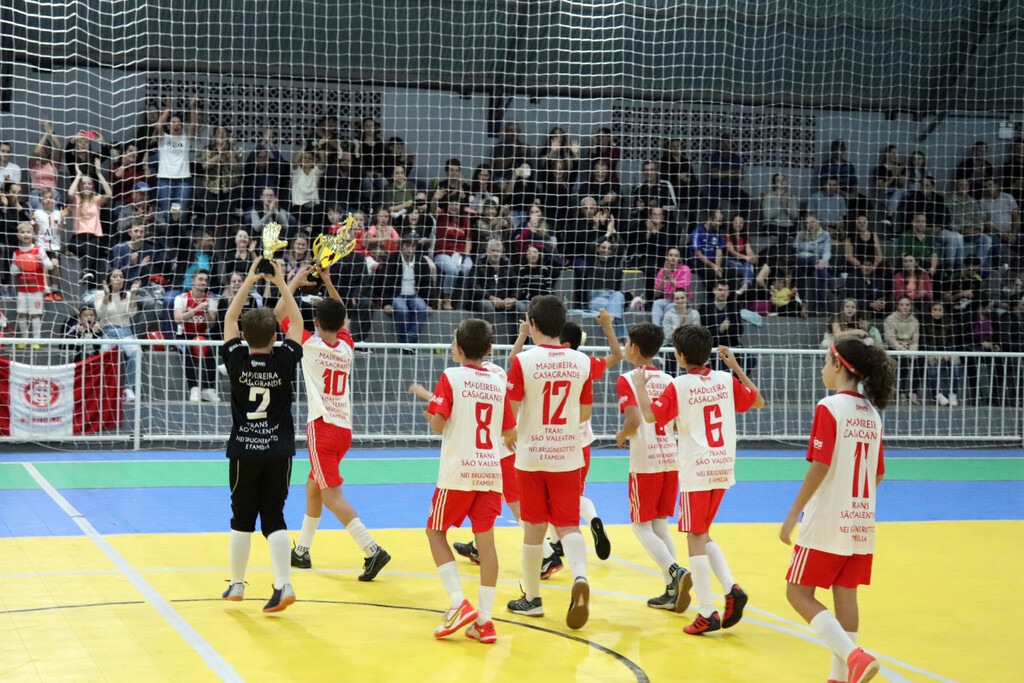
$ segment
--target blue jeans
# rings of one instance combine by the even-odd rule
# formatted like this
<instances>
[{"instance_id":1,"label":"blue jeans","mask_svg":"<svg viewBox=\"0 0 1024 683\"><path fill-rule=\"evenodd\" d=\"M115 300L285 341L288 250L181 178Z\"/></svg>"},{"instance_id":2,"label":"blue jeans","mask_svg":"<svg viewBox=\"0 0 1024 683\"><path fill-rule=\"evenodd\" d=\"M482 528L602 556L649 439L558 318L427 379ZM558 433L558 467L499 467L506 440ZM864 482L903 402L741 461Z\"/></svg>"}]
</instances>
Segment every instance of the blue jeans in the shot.
<instances>
[{"instance_id":1,"label":"blue jeans","mask_svg":"<svg viewBox=\"0 0 1024 683\"><path fill-rule=\"evenodd\" d=\"M749 262L733 258L726 258L726 267L732 269L740 273L741 278L741 282L748 285L753 282L755 275L755 267Z\"/></svg>"},{"instance_id":2,"label":"blue jeans","mask_svg":"<svg viewBox=\"0 0 1024 683\"><path fill-rule=\"evenodd\" d=\"M394 298L392 303L396 328L400 343L417 343L421 329L426 323L428 306L420 296L399 296Z\"/></svg>"},{"instance_id":3,"label":"blue jeans","mask_svg":"<svg viewBox=\"0 0 1024 683\"><path fill-rule=\"evenodd\" d=\"M182 214L188 213L193 186L191 178L178 178L174 179L164 178L157 178L157 212L169 212L171 202L180 202Z\"/></svg>"},{"instance_id":4,"label":"blue jeans","mask_svg":"<svg viewBox=\"0 0 1024 683\"><path fill-rule=\"evenodd\" d=\"M460 265L456 266L455 261L451 255L444 254L434 256L434 262L442 274L442 281L441 290L443 298L450 298L454 287L455 278L460 275L464 277L468 275L472 269L473 263L470 257L464 256Z\"/></svg>"},{"instance_id":5,"label":"blue jeans","mask_svg":"<svg viewBox=\"0 0 1024 683\"><path fill-rule=\"evenodd\" d=\"M625 296L623 292L608 290L595 290L591 291L590 310L596 313L603 307L613 318L613 326L616 336L621 339L626 336L626 330L622 319L625 300Z\"/></svg>"},{"instance_id":6,"label":"blue jeans","mask_svg":"<svg viewBox=\"0 0 1024 683\"><path fill-rule=\"evenodd\" d=\"M962 267L965 255L965 238L961 233L945 229L943 229L936 235L935 244L940 251L940 259L943 265L954 269L958 269Z\"/></svg>"},{"instance_id":7,"label":"blue jeans","mask_svg":"<svg viewBox=\"0 0 1024 683\"><path fill-rule=\"evenodd\" d=\"M652 308L652 323L658 326L661 326L665 313L674 306L674 300L672 299L659 298L654 300Z\"/></svg>"},{"instance_id":8,"label":"blue jeans","mask_svg":"<svg viewBox=\"0 0 1024 683\"><path fill-rule=\"evenodd\" d=\"M964 237L965 245L964 251L966 256L972 256L979 259L983 268L988 267L989 255L993 246L993 240L991 234L983 233L975 236Z\"/></svg>"},{"instance_id":9,"label":"blue jeans","mask_svg":"<svg viewBox=\"0 0 1024 683\"><path fill-rule=\"evenodd\" d=\"M946 395L955 394L959 391L959 387L963 385L965 374L965 366L963 362L956 361L939 360L933 363L925 363L925 371L928 388Z\"/></svg>"},{"instance_id":10,"label":"blue jeans","mask_svg":"<svg viewBox=\"0 0 1024 683\"><path fill-rule=\"evenodd\" d=\"M124 364L122 368L122 378L123 388L130 388L134 387L135 381L135 370L136 358L139 347L132 345L114 345L104 345L101 349L105 351L115 347L119 347L124 357ZM130 328L110 325L107 325L102 328L103 337L107 339L136 339Z\"/></svg>"}]
</instances>

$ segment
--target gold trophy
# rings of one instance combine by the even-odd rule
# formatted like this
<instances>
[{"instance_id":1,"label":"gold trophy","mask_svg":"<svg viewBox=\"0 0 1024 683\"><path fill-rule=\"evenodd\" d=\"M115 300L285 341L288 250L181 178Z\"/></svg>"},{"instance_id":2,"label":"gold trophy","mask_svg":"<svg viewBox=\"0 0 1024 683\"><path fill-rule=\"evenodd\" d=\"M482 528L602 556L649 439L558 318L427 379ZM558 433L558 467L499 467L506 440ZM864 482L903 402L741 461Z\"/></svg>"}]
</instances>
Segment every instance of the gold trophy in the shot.
<instances>
[{"instance_id":1,"label":"gold trophy","mask_svg":"<svg viewBox=\"0 0 1024 683\"><path fill-rule=\"evenodd\" d=\"M274 271L272 264L270 262L274 257L274 252L287 246L287 242L278 238L283 227L275 222L270 222L264 226L262 232L263 260L258 267L258 272L269 275L273 275Z\"/></svg>"},{"instance_id":2,"label":"gold trophy","mask_svg":"<svg viewBox=\"0 0 1024 683\"><path fill-rule=\"evenodd\" d=\"M335 228L333 234L321 234L313 241L312 248L315 263L324 271L336 262L353 251L358 243L358 239L354 234L355 219L350 213L347 219ZM322 282L315 269L306 277L310 284L302 287L302 291L309 294L317 293Z\"/></svg>"}]
</instances>

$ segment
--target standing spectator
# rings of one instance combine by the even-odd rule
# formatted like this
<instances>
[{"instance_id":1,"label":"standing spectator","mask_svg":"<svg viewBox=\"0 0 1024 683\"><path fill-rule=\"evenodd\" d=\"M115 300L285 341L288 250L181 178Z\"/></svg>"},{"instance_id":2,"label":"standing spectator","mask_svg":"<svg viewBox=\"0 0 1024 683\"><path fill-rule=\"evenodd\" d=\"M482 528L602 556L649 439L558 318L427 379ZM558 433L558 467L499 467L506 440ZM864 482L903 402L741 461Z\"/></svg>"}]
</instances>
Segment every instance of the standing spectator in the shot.
<instances>
[{"instance_id":1,"label":"standing spectator","mask_svg":"<svg viewBox=\"0 0 1024 683\"><path fill-rule=\"evenodd\" d=\"M140 157L136 145L130 142L125 144L121 154L116 158L111 167L114 207L121 207L134 203L136 187L141 184L149 187L147 181L149 177L147 156Z\"/></svg>"},{"instance_id":2,"label":"standing spectator","mask_svg":"<svg viewBox=\"0 0 1024 683\"><path fill-rule=\"evenodd\" d=\"M152 241L147 241L146 226L140 221L129 229L125 241L115 244L111 252L111 268L121 273L121 278L131 286L137 283L144 285L148 284L151 276L161 274L164 264L164 254Z\"/></svg>"},{"instance_id":3,"label":"standing spectator","mask_svg":"<svg viewBox=\"0 0 1024 683\"><path fill-rule=\"evenodd\" d=\"M472 254L473 240L469 218L462 213L460 202L451 195L446 194L446 210L439 212L436 227L436 238L434 256L434 262L442 274L441 295L439 306L440 310L453 310L452 296L458 278L459 290L463 285L462 280L468 276L473 267Z\"/></svg>"},{"instance_id":4,"label":"standing spectator","mask_svg":"<svg viewBox=\"0 0 1024 683\"><path fill-rule=\"evenodd\" d=\"M431 180L429 189L433 191L431 202L432 207L435 211L444 207L451 201L457 201L460 205L468 201L470 186L462 179L462 168L461 161L455 157L446 161L444 166L445 177Z\"/></svg>"},{"instance_id":5,"label":"standing spectator","mask_svg":"<svg viewBox=\"0 0 1024 683\"><path fill-rule=\"evenodd\" d=\"M177 338L187 340L209 340L213 325L217 320L218 301L209 290L210 270L200 269L192 273L190 290L174 298L173 318L177 326ZM220 402L216 387L216 354L210 352L209 346L185 346L181 348L184 358L185 372L188 400L194 403L202 401L213 403Z\"/></svg>"},{"instance_id":6,"label":"standing spectator","mask_svg":"<svg viewBox=\"0 0 1024 683\"><path fill-rule=\"evenodd\" d=\"M354 169L353 155L346 150L341 150L338 154L338 162L333 174L333 180L328 190L328 202L334 201L346 213L364 209L369 205L371 196L363 192L361 179L357 175L358 169Z\"/></svg>"},{"instance_id":7,"label":"standing spectator","mask_svg":"<svg viewBox=\"0 0 1024 683\"><path fill-rule=\"evenodd\" d=\"M645 161L641 167L642 182L633 188L632 199L632 209L638 217L643 217L651 208L659 207L669 212L676 208L677 200L672 185L667 181L661 179L658 169L658 165L652 161Z\"/></svg>"},{"instance_id":8,"label":"standing spectator","mask_svg":"<svg viewBox=\"0 0 1024 683\"><path fill-rule=\"evenodd\" d=\"M790 244L797 232L800 213L799 200L791 194L788 177L781 173L777 173L772 176L772 187L762 200L761 205L762 217L764 221L764 228L767 233L777 235L780 244Z\"/></svg>"},{"instance_id":9,"label":"standing spectator","mask_svg":"<svg viewBox=\"0 0 1024 683\"><path fill-rule=\"evenodd\" d=\"M222 287L227 286L227 280L232 273L239 273L244 274L248 273L252 263L256 258L255 245L246 229L242 228L237 230L233 238L233 248L220 259L217 273L219 282Z\"/></svg>"},{"instance_id":10,"label":"standing spectator","mask_svg":"<svg viewBox=\"0 0 1024 683\"><path fill-rule=\"evenodd\" d=\"M533 159L533 153L521 136L521 130L518 124L508 120L502 127L501 141L492 149L490 164L494 172L494 182L506 182L511 180L513 171Z\"/></svg>"},{"instance_id":11,"label":"standing spectator","mask_svg":"<svg viewBox=\"0 0 1024 683\"><path fill-rule=\"evenodd\" d=\"M51 281L52 292L51 296L52 300L62 301L63 297L61 293L63 279L61 275L60 264L60 257L63 242L62 237L64 218L64 213L56 207L55 196L55 190L48 188L43 188L38 198L41 202L41 206L33 214L33 223L37 231L36 244L46 252L53 266Z\"/></svg>"},{"instance_id":12,"label":"standing spectator","mask_svg":"<svg viewBox=\"0 0 1024 683\"><path fill-rule=\"evenodd\" d=\"M895 273L893 279L893 296L896 300L907 298L913 301L929 301L933 298L932 281L929 273L918 266L918 262L914 254L909 252L902 255L902 269Z\"/></svg>"},{"instance_id":13,"label":"standing spectator","mask_svg":"<svg viewBox=\"0 0 1024 683\"><path fill-rule=\"evenodd\" d=\"M987 159L987 144L981 140L977 140L971 148L971 155L963 160L956 168L955 179L966 179L970 182L972 196L980 200L985 192L985 182L994 178L994 170L992 165Z\"/></svg>"},{"instance_id":14,"label":"standing spectator","mask_svg":"<svg viewBox=\"0 0 1024 683\"><path fill-rule=\"evenodd\" d=\"M923 189L925 179L931 177L927 167L927 158L924 153L919 150L915 150L910 153L908 158L906 171L907 175L907 184L906 188L909 194Z\"/></svg>"},{"instance_id":15,"label":"standing spectator","mask_svg":"<svg viewBox=\"0 0 1024 683\"><path fill-rule=\"evenodd\" d=\"M100 164L98 158L95 162L95 167L102 189L102 195L96 195L93 178L83 176L80 167L75 166L76 176L68 192L69 196L74 203L73 246L76 254L82 263L82 282L93 282L101 272L106 272L105 264L107 253L107 247L99 211L111 197L112 189L100 169Z\"/></svg>"},{"instance_id":16,"label":"standing spectator","mask_svg":"<svg viewBox=\"0 0 1024 683\"><path fill-rule=\"evenodd\" d=\"M574 194L568 179L568 171L564 161L557 160L552 163L551 168L542 174L542 181L538 185L537 192L539 204L543 207L545 215L554 223L556 228L562 227L569 214L570 206L573 201Z\"/></svg>"},{"instance_id":17,"label":"standing spectator","mask_svg":"<svg viewBox=\"0 0 1024 683\"><path fill-rule=\"evenodd\" d=\"M249 156L245 164L243 173L241 207L243 211L247 212L260 205L264 190L268 188L274 192L275 198L286 198L289 187L284 181L286 170L276 150L265 146L271 144L272 134L268 130L264 135L264 140Z\"/></svg>"},{"instance_id":18,"label":"standing spectator","mask_svg":"<svg viewBox=\"0 0 1024 683\"><path fill-rule=\"evenodd\" d=\"M525 163L514 169L511 179L503 184L503 189L513 222L516 227L522 227L525 222L527 211L537 202L538 186L536 181L532 179L532 170L529 164Z\"/></svg>"},{"instance_id":19,"label":"standing spectator","mask_svg":"<svg viewBox=\"0 0 1024 683\"><path fill-rule=\"evenodd\" d=\"M955 191L946 202L950 217L949 229L953 232L959 234L963 241L965 257L977 257L981 262L983 267L987 267L990 252L993 245L993 236L985 232L985 214L979 202L970 195L970 181L965 178L955 180Z\"/></svg>"},{"instance_id":20,"label":"standing spectator","mask_svg":"<svg viewBox=\"0 0 1024 683\"><path fill-rule=\"evenodd\" d=\"M156 219L153 203L151 202L149 193L152 188L145 182L139 181L134 186L129 196L129 201L124 202L117 213L116 222L117 233L124 233L138 220L151 229Z\"/></svg>"},{"instance_id":21,"label":"standing spectator","mask_svg":"<svg viewBox=\"0 0 1024 683\"><path fill-rule=\"evenodd\" d=\"M35 243L35 228L28 222L19 224L17 231L19 246L14 252L10 266L12 278L17 290L17 325L20 336L29 337L29 329L31 325L31 337L42 338L42 320L44 300L44 294L49 292L46 272L52 270L52 265L45 251ZM37 351L42 347L38 344L33 344L32 348ZM18 348L24 349L26 344L18 344Z\"/></svg>"},{"instance_id":22,"label":"standing spectator","mask_svg":"<svg viewBox=\"0 0 1024 683\"><path fill-rule=\"evenodd\" d=\"M180 203L184 214L189 213L189 204L192 194L192 176L190 166L190 151L199 128L198 95L194 95L189 103L189 122L186 129L181 114L172 114L170 97L165 100L164 109L154 127L155 134L159 135L157 181L157 211L168 211L172 202Z\"/></svg>"},{"instance_id":23,"label":"standing spectator","mask_svg":"<svg viewBox=\"0 0 1024 683\"><path fill-rule=\"evenodd\" d=\"M102 135L97 131L90 131L82 130L70 137L65 144L64 159L64 165L69 172L76 167L80 168L83 175L90 177L98 184L98 170L110 155L110 147L105 142Z\"/></svg>"},{"instance_id":24,"label":"standing spectator","mask_svg":"<svg viewBox=\"0 0 1024 683\"><path fill-rule=\"evenodd\" d=\"M470 310L477 313L516 312L516 282L511 264L505 256L502 242L498 240L490 240L486 245L486 255L483 261L477 264L474 272L473 289L473 299L470 303Z\"/></svg>"},{"instance_id":25,"label":"standing spectator","mask_svg":"<svg viewBox=\"0 0 1024 683\"><path fill-rule=\"evenodd\" d=\"M554 171L558 162L562 162L567 178L571 177L578 166L581 146L578 140L574 139L570 140L561 127L553 127L548 135L546 145L538 151L537 166L541 172Z\"/></svg>"},{"instance_id":26,"label":"standing spectator","mask_svg":"<svg viewBox=\"0 0 1024 683\"><path fill-rule=\"evenodd\" d=\"M831 142L828 160L819 167L817 176L819 188L826 186L829 178L836 178L840 192L844 197L856 194L858 179L855 168L846 157L847 148L845 142L837 139Z\"/></svg>"},{"instance_id":27,"label":"standing spectator","mask_svg":"<svg viewBox=\"0 0 1024 683\"><path fill-rule=\"evenodd\" d=\"M2 228L3 244L5 251L15 248L18 242L17 237L17 229L20 224L26 222L32 222L33 212L29 207L23 192L23 186L17 182L8 182L3 187L3 192L0 196L0 228Z\"/></svg>"},{"instance_id":28,"label":"standing spectator","mask_svg":"<svg viewBox=\"0 0 1024 683\"><path fill-rule=\"evenodd\" d=\"M905 166L900 160L898 145L890 144L884 148L879 163L872 172L872 182L874 199L884 206L886 214L889 220L894 220L899 203L905 195L907 179Z\"/></svg>"},{"instance_id":29,"label":"standing spectator","mask_svg":"<svg viewBox=\"0 0 1024 683\"><path fill-rule=\"evenodd\" d=\"M836 236L847 212L847 205L846 200L840 192L839 179L833 176L828 178L820 191L810 197L807 204L808 212L815 214L831 235Z\"/></svg>"},{"instance_id":30,"label":"standing spectator","mask_svg":"<svg viewBox=\"0 0 1024 683\"><path fill-rule=\"evenodd\" d=\"M1011 194L1015 199L1024 200L1024 140L1017 138L1011 144L1007 156L999 172L1000 185L1005 192Z\"/></svg>"},{"instance_id":31,"label":"standing spectator","mask_svg":"<svg viewBox=\"0 0 1024 683\"><path fill-rule=\"evenodd\" d=\"M925 268L929 276L934 277L938 269L938 253L935 247L935 241L927 221L926 214L918 213L911 218L911 231L904 235L901 241L901 255L910 254L914 256L918 264L928 264Z\"/></svg>"},{"instance_id":32,"label":"standing spectator","mask_svg":"<svg viewBox=\"0 0 1024 683\"><path fill-rule=\"evenodd\" d=\"M282 228L281 238L288 239L294 232L294 218L280 206L277 194L273 188L265 187L261 194L261 204L249 211L247 223L253 236L261 235L264 227L269 223L273 222L279 224Z\"/></svg>"},{"instance_id":33,"label":"standing spectator","mask_svg":"<svg viewBox=\"0 0 1024 683\"><path fill-rule=\"evenodd\" d=\"M648 300L655 300L658 295L654 290L654 284L658 270L662 265L669 248L678 244L679 240L671 232L667 223L665 210L659 207L652 207L646 213L646 217L641 217L627 236L633 263L643 271L644 289L643 296ZM610 239L613 243L618 241L612 235Z\"/></svg>"},{"instance_id":34,"label":"standing spectator","mask_svg":"<svg viewBox=\"0 0 1024 683\"><path fill-rule=\"evenodd\" d=\"M586 173L592 171L598 161L602 161L606 163L612 182L620 183L618 169L621 157L621 149L616 145L610 128L601 126L592 136L584 155L583 169Z\"/></svg>"},{"instance_id":35,"label":"standing spectator","mask_svg":"<svg viewBox=\"0 0 1024 683\"><path fill-rule=\"evenodd\" d=\"M603 209L612 217L618 216L621 190L619 183L612 181L607 161L598 160L594 165L585 181L578 185L576 193L581 203L583 198L592 197L595 201L598 208Z\"/></svg>"},{"instance_id":36,"label":"standing spectator","mask_svg":"<svg viewBox=\"0 0 1024 683\"><path fill-rule=\"evenodd\" d=\"M321 194L320 189L321 179L326 163L325 156L306 150L304 145L293 155L291 177L291 214L303 228L309 228L320 223Z\"/></svg>"},{"instance_id":37,"label":"standing spectator","mask_svg":"<svg viewBox=\"0 0 1024 683\"><path fill-rule=\"evenodd\" d=\"M411 211L415 208L415 198L418 190L413 183L407 179L407 166L401 164L391 167L391 181L385 188L382 195L382 206L393 215L404 215Z\"/></svg>"},{"instance_id":38,"label":"standing spectator","mask_svg":"<svg viewBox=\"0 0 1024 683\"><path fill-rule=\"evenodd\" d=\"M690 217L698 208L698 200L700 192L700 186L698 177L683 148L683 140L679 138L667 138L664 143L659 164L659 174L672 186L676 199L677 207L684 212L681 218L683 222L688 222Z\"/></svg>"},{"instance_id":39,"label":"standing spectator","mask_svg":"<svg viewBox=\"0 0 1024 683\"><path fill-rule=\"evenodd\" d=\"M963 384L965 376L965 367L961 357L948 353L957 348L952 321L945 314L945 306L939 302L933 302L930 308L929 314L923 317L919 330L919 342L921 350L938 352L940 355L925 357L925 375L926 381L922 392L924 400L928 399L929 389L933 390L938 405L956 407L958 403L957 391Z\"/></svg>"},{"instance_id":40,"label":"standing spectator","mask_svg":"<svg viewBox=\"0 0 1024 683\"><path fill-rule=\"evenodd\" d=\"M682 261L680 249L672 247L668 251L663 266L657 273L653 288L656 296L652 308L652 322L656 325L661 325L666 312L675 304L675 292L682 292L684 301L690 296L692 274L689 268Z\"/></svg>"},{"instance_id":41,"label":"standing spectator","mask_svg":"<svg viewBox=\"0 0 1024 683\"><path fill-rule=\"evenodd\" d=\"M0 181L6 185L8 183L21 183L22 168L12 160L12 144L7 141L0 141Z\"/></svg>"},{"instance_id":42,"label":"standing spectator","mask_svg":"<svg viewBox=\"0 0 1024 683\"><path fill-rule=\"evenodd\" d=\"M530 302L535 296L552 295L555 281L561 272L544 263L540 252L535 246L531 246L526 249L523 261L519 266L516 277L516 295L518 312L523 313L527 311Z\"/></svg>"},{"instance_id":43,"label":"standing spectator","mask_svg":"<svg viewBox=\"0 0 1024 683\"><path fill-rule=\"evenodd\" d=\"M385 185L384 171L385 151L381 137L379 123L372 117L363 117L360 122L360 134L353 147L354 153L359 165L359 174L362 179L362 191L368 196L381 191Z\"/></svg>"},{"instance_id":44,"label":"standing spectator","mask_svg":"<svg viewBox=\"0 0 1024 683\"><path fill-rule=\"evenodd\" d=\"M521 258L527 247L533 246L539 249L543 255L546 262L554 267L562 267L564 260L559 251L557 239L540 206L535 205L529 208L529 216L524 227L515 238L517 256Z\"/></svg>"},{"instance_id":45,"label":"standing spectator","mask_svg":"<svg viewBox=\"0 0 1024 683\"><path fill-rule=\"evenodd\" d=\"M63 335L64 339L98 340L102 338L102 331L97 322L95 308L89 304L84 304L78 308L77 318L68 320ZM100 343L70 346L70 350L74 352L72 362L80 362L99 354L101 347Z\"/></svg>"},{"instance_id":46,"label":"standing spectator","mask_svg":"<svg viewBox=\"0 0 1024 683\"><path fill-rule=\"evenodd\" d=\"M589 307L592 312L598 313L604 308L613 317L616 337L623 338L626 332L623 320L623 313L625 302L625 296L622 290L623 277L621 260L615 253L615 246L610 240L604 240L597 245L596 252L589 265L591 291Z\"/></svg>"},{"instance_id":47,"label":"standing spectator","mask_svg":"<svg viewBox=\"0 0 1024 683\"><path fill-rule=\"evenodd\" d=\"M704 224L696 227L690 235L690 244L692 255L690 267L694 274L704 280L711 281L724 277L725 238L721 231L723 216L722 211L718 209L710 209Z\"/></svg>"},{"instance_id":48,"label":"standing spectator","mask_svg":"<svg viewBox=\"0 0 1024 683\"><path fill-rule=\"evenodd\" d=\"M700 313L700 318L704 325L711 332L714 346L727 346L731 348L741 347L741 339L744 329L737 302L730 297L732 293L728 283L723 281L715 282L712 292L713 296L712 301L706 304Z\"/></svg>"},{"instance_id":49,"label":"standing spectator","mask_svg":"<svg viewBox=\"0 0 1024 683\"><path fill-rule=\"evenodd\" d=\"M985 230L993 235L993 249L997 254L997 266L1016 261L1020 251L1019 241L1021 217L1018 204L1014 197L1002 191L994 179L989 178L984 181L984 194L979 203L985 217Z\"/></svg>"},{"instance_id":50,"label":"standing spectator","mask_svg":"<svg viewBox=\"0 0 1024 683\"><path fill-rule=\"evenodd\" d=\"M203 180L199 199L208 225L225 226L236 220L234 211L238 208L242 190L242 150L235 145L224 127L216 127L207 148L202 153ZM225 228L217 231L219 238L226 232Z\"/></svg>"},{"instance_id":51,"label":"standing spectator","mask_svg":"<svg viewBox=\"0 0 1024 683\"><path fill-rule=\"evenodd\" d=\"M898 300L896 311L887 317L884 324L884 334L886 342L889 348L895 351L917 351L919 347L919 322L913 314L913 303L909 298L903 297ZM921 403L915 389L917 380L914 375L915 358L911 357L901 356L897 359L898 365L898 380L901 402L908 402L913 405L920 405Z\"/></svg>"},{"instance_id":52,"label":"standing spectator","mask_svg":"<svg viewBox=\"0 0 1024 683\"><path fill-rule=\"evenodd\" d=\"M393 254L382 264L375 276L377 294L375 297L384 303L383 311L394 315L395 327L399 343L408 344L417 344L421 330L426 323L427 314L430 309L426 300L432 297L431 275L427 263L416 255L416 242L411 239L403 239L398 253ZM403 353L414 354L413 349L403 349Z\"/></svg>"},{"instance_id":53,"label":"standing spectator","mask_svg":"<svg viewBox=\"0 0 1024 683\"><path fill-rule=\"evenodd\" d=\"M369 338L372 320L371 313L372 309L370 276L364 255L354 252L330 267L329 273L342 301L347 307L351 327L350 331L355 342L366 342ZM364 347L356 347L355 352L360 355L370 353Z\"/></svg>"},{"instance_id":54,"label":"standing spectator","mask_svg":"<svg viewBox=\"0 0 1024 683\"><path fill-rule=\"evenodd\" d=\"M744 176L743 163L742 158L734 151L733 142L729 135L721 135L717 142L717 149L711 153L708 160L706 178L707 194L712 203L712 207L719 208L722 201L730 201L733 205L733 209L745 215L749 215L750 207L750 197L741 187Z\"/></svg>"},{"instance_id":55,"label":"standing spectator","mask_svg":"<svg viewBox=\"0 0 1024 683\"><path fill-rule=\"evenodd\" d=\"M575 216L566 222L565 228L561 232L562 237L561 252L565 259L565 266L573 268L573 279L572 308L583 309L584 293L587 289L586 264L595 244L604 239L617 240L618 236L615 219L607 209L599 209L597 200L592 196L583 196Z\"/></svg>"},{"instance_id":56,"label":"standing spectator","mask_svg":"<svg viewBox=\"0 0 1024 683\"><path fill-rule=\"evenodd\" d=\"M105 339L135 339L132 327L132 319L137 310L136 293L142 283L138 279L129 287L126 283L126 278L121 270L114 268L108 274L103 283L103 289L96 298L95 304L98 321ZM127 404L135 401L134 391L137 345L118 345L124 360L121 373L123 392L123 399Z\"/></svg>"},{"instance_id":57,"label":"standing spectator","mask_svg":"<svg viewBox=\"0 0 1024 683\"><path fill-rule=\"evenodd\" d=\"M831 288L831 274L829 267L832 254L832 242L831 235L823 229L819 220L813 213L808 212L804 218L804 229L798 233L793 243L795 262L801 283L800 288L813 293L811 299L819 306L824 303L826 294Z\"/></svg>"},{"instance_id":58,"label":"standing spectator","mask_svg":"<svg viewBox=\"0 0 1024 683\"><path fill-rule=\"evenodd\" d=\"M53 191L58 205L61 198L56 188L59 175L59 165L61 142L54 133L51 122L47 120L42 120L43 132L34 148L29 163L29 169L31 181L29 204L33 211L38 210L42 204L39 197L42 190L49 189Z\"/></svg>"},{"instance_id":59,"label":"standing spectator","mask_svg":"<svg viewBox=\"0 0 1024 683\"><path fill-rule=\"evenodd\" d=\"M725 263L728 268L740 274L740 285L737 291L738 296L744 295L752 285L756 274L762 280L767 277L768 273L758 273L764 268L758 268L759 258L748 240L745 230L745 218L740 214L736 214L732 219L729 232L725 235L726 249L726 256Z\"/></svg>"}]
</instances>

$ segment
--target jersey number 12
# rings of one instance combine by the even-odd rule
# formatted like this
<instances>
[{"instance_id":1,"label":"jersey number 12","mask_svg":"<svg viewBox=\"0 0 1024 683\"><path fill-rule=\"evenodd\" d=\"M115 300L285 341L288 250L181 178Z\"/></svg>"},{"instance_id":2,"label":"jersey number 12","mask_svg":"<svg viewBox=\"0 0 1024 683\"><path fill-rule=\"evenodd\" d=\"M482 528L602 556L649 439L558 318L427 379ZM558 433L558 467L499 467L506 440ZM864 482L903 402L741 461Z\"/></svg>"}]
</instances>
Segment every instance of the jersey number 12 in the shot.
<instances>
[{"instance_id":1,"label":"jersey number 12","mask_svg":"<svg viewBox=\"0 0 1024 683\"><path fill-rule=\"evenodd\" d=\"M543 425L566 425L566 418L562 415L568 398L571 382L567 380L546 381L543 390ZM552 412L552 405L561 393L561 401L554 408Z\"/></svg>"}]
</instances>

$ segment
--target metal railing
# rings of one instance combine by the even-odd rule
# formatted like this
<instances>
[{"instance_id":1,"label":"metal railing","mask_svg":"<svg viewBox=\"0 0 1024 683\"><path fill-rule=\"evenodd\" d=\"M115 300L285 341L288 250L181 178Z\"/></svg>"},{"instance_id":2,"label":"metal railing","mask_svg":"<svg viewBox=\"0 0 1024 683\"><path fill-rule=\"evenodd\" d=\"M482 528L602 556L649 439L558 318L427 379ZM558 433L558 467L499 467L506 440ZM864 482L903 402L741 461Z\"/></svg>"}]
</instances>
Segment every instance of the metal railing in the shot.
<instances>
[{"instance_id":1,"label":"metal railing","mask_svg":"<svg viewBox=\"0 0 1024 683\"><path fill-rule=\"evenodd\" d=\"M928 362L935 352L894 352L899 368L899 387L918 396L919 404L894 400L883 414L886 442L914 447L943 446L1024 445L1024 353L957 352L958 366ZM28 441L75 448L78 443L108 442L137 449L145 447L219 447L229 436L231 423L227 375L214 369L211 382L219 400L192 402L184 355L204 348L217 366L218 341L142 340L105 340L101 343L137 349L134 371L120 387L109 387L108 400L120 400L120 424L100 433L69 436L39 435ZM360 344L351 380L355 444L438 442L422 415L426 405L406 390L415 381L430 389L451 361L447 344ZM738 349L738 354L767 400L766 408L738 416L740 441L805 445L811 425L815 403L826 394L820 379L823 351L816 349ZM0 339L0 358L39 367L68 364L79 346L97 344L96 340L5 339ZM593 428L601 446L609 444L622 421L614 388L619 367L594 386ZM305 386L298 374L294 414L297 441L305 441ZM505 365L510 346L495 346L492 361ZM937 404L937 387L949 398L956 393L958 406ZM584 347L587 352L600 356L608 352L602 347ZM134 401L124 402L123 386L133 389ZM0 436L0 442L26 443L24 438ZM665 348L661 359L671 366L671 351Z\"/></svg>"}]
</instances>

